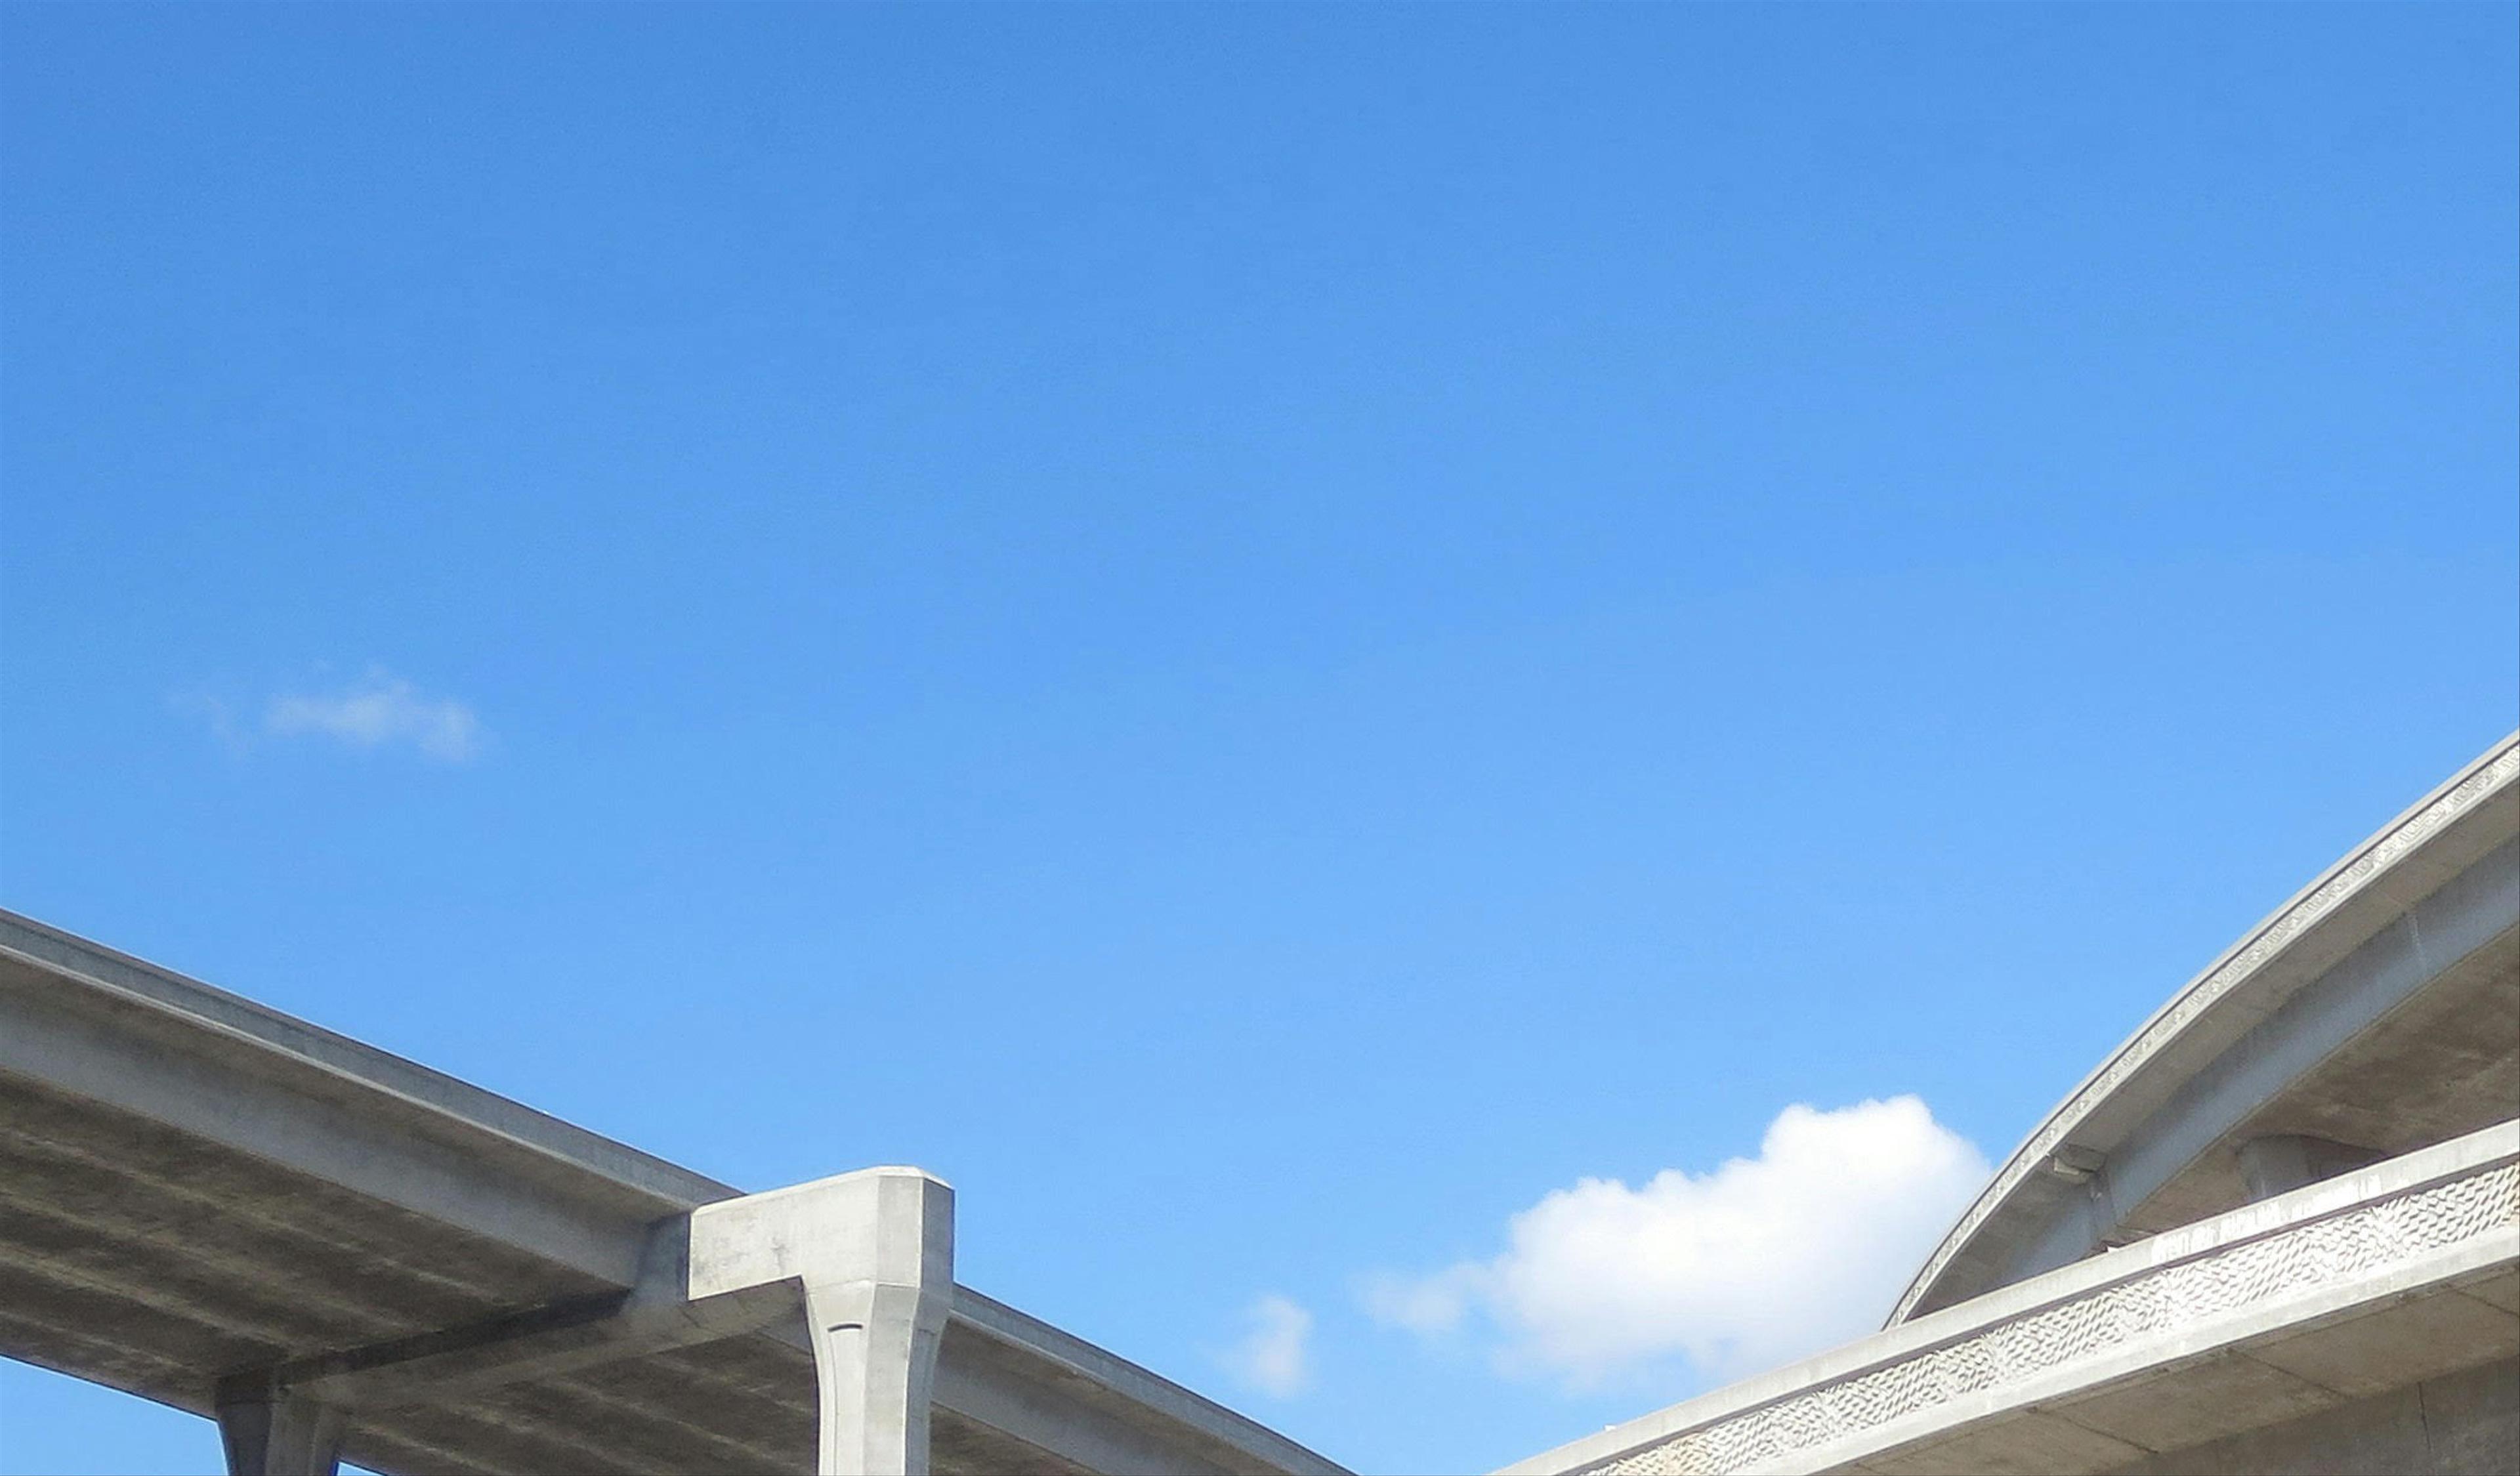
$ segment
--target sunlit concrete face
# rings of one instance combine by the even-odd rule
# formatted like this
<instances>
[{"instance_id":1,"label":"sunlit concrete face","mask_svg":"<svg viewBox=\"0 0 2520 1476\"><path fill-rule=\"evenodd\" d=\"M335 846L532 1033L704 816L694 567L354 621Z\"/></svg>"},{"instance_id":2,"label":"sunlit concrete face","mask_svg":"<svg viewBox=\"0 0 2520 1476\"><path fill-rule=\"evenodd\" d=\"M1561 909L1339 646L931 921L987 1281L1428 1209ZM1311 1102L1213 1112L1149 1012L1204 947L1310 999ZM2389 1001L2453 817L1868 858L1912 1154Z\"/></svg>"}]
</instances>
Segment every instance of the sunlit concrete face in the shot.
<instances>
[{"instance_id":1,"label":"sunlit concrete face","mask_svg":"<svg viewBox=\"0 0 2520 1476\"><path fill-rule=\"evenodd\" d=\"M2034 1131L1932 1256L1881 1334L1535 1456L1510 1471L1651 1476L1739 1471L1980 1472L2507 1471L2520 1465L2520 736L2504 740L2320 875L2186 985Z\"/></svg>"}]
</instances>

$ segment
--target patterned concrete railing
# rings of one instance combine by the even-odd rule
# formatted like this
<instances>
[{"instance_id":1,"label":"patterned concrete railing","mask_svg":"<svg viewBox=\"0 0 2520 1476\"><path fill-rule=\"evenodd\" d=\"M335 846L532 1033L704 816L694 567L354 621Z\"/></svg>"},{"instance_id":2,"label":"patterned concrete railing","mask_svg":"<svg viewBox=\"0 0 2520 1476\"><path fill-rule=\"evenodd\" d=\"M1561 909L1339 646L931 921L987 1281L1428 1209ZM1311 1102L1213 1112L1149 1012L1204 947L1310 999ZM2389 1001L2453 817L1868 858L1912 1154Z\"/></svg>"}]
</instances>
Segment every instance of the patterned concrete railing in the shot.
<instances>
[{"instance_id":1,"label":"patterned concrete railing","mask_svg":"<svg viewBox=\"0 0 2520 1476\"><path fill-rule=\"evenodd\" d=\"M2401 817L2267 919L2171 1000L2062 1103L2002 1167L1916 1275L1891 1317L1894 1324L1907 1319L1936 1283L1956 1254L2092 1112L2174 1038L2309 930L2426 840L2520 779L2520 734L2508 738L2431 796Z\"/></svg>"},{"instance_id":2,"label":"patterned concrete railing","mask_svg":"<svg viewBox=\"0 0 2520 1476\"><path fill-rule=\"evenodd\" d=\"M2520 1123L2507 1123L2026 1281L1511 1467L1509 1472L1584 1472L1591 1476L1715 1476L1719 1473L1808 1469L1898 1422L1910 1432L1939 1408L1982 1412L2007 1389L2049 1381L2059 1373L2204 1332L2460 1248L2473 1253L2452 1259L2489 1265L2520 1258Z\"/></svg>"}]
</instances>

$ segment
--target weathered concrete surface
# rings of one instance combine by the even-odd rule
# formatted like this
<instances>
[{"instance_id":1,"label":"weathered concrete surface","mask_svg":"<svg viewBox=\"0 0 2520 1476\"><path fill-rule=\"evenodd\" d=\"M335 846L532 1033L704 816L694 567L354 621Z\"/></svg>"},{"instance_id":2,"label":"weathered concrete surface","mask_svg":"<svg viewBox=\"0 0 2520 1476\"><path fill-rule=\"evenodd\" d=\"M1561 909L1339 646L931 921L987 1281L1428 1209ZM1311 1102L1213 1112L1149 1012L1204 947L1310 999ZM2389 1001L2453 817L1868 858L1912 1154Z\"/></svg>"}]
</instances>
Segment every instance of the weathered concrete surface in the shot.
<instances>
[{"instance_id":1,"label":"weathered concrete surface","mask_svg":"<svg viewBox=\"0 0 2520 1476\"><path fill-rule=\"evenodd\" d=\"M1893 1324L2092 1253L2228 1210L2249 1199L2236 1150L2252 1138L2300 1133L2394 1155L2506 1118L2520 1096L2520 735L2512 735L2335 865L2173 997L2027 1138L1930 1258L1892 1314Z\"/></svg>"},{"instance_id":2,"label":"weathered concrete surface","mask_svg":"<svg viewBox=\"0 0 2520 1476\"><path fill-rule=\"evenodd\" d=\"M2520 1355L2520 1121L2508 1122L2053 1271L1521 1462L1508 1472L1671 1476L1732 1472L2100 1472L2290 1421L2360 1399Z\"/></svg>"},{"instance_id":3,"label":"weathered concrete surface","mask_svg":"<svg viewBox=\"0 0 2520 1476\"><path fill-rule=\"evenodd\" d=\"M2246 1433L2165 1452L2117 1468L2113 1476L2360 1476L2363 1473L2406 1473L2409 1476L2508 1476L2520 1467L2520 1363L2507 1360L2442 1376L2371 1397L2338 1404Z\"/></svg>"},{"instance_id":4,"label":"weathered concrete surface","mask_svg":"<svg viewBox=\"0 0 2520 1476\"><path fill-rule=\"evenodd\" d=\"M929 1476L928 1417L937 1357L953 1304L953 1193L948 1185L912 1168L880 1168L696 1208L687 1219L686 1294L695 1302L790 1283L800 1289L818 1384L818 1471L824 1476L863 1472Z\"/></svg>"},{"instance_id":5,"label":"weathered concrete surface","mask_svg":"<svg viewBox=\"0 0 2520 1476\"><path fill-rule=\"evenodd\" d=\"M2234 1154L2248 1202L2265 1199L2368 1164L2388 1155L2375 1149L2300 1133L2271 1133L2244 1139Z\"/></svg>"},{"instance_id":6,"label":"weathered concrete surface","mask_svg":"<svg viewBox=\"0 0 2520 1476\"><path fill-rule=\"evenodd\" d=\"M216 1414L227 1467L233 1476L333 1476L338 1466L340 1441L346 1430L346 1411L300 1392L267 1385L223 1389L217 1398Z\"/></svg>"},{"instance_id":7,"label":"weathered concrete surface","mask_svg":"<svg viewBox=\"0 0 2520 1476\"><path fill-rule=\"evenodd\" d=\"M242 1469L320 1468L326 1409L339 1411L342 1457L383 1472L812 1470L825 1408L805 1308L812 1284L845 1297L853 1281L825 1263L691 1295L691 1233L739 1191L398 1058L28 919L0 912L0 1352L206 1415L226 1391ZM920 1338L935 1348L926 1432L936 1472L1336 1472L1336 1465L1241 1416L952 1281L949 1262L915 1281L899 1378L881 1398L907 1409ZM909 1469L915 1436L904 1419L863 1454ZM253 1411L256 1391L282 1395L271 1422ZM878 1402L871 1375L857 1396L868 1412Z\"/></svg>"}]
</instances>

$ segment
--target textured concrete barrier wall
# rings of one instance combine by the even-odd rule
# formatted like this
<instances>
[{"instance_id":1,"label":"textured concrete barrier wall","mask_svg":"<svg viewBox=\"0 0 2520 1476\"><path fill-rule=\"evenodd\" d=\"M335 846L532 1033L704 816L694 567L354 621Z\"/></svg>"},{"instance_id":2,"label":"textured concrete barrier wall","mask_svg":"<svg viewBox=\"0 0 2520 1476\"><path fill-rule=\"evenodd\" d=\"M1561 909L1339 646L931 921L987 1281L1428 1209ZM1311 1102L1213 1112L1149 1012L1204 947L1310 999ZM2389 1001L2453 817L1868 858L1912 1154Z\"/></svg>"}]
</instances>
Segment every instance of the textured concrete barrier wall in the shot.
<instances>
[{"instance_id":1,"label":"textured concrete barrier wall","mask_svg":"<svg viewBox=\"0 0 2520 1476\"><path fill-rule=\"evenodd\" d=\"M2196 1447L2229 1432L2277 1426L2310 1404L2334 1409L2372 1393L2512 1356L2520 1344L2520 1121L2421 1150L2068 1267L1508 1467L1507 1476L1693 1476L1827 1470L2103 1472L2152 1452ZM2341 1469L2399 1470L2386 1462Z\"/></svg>"}]
</instances>

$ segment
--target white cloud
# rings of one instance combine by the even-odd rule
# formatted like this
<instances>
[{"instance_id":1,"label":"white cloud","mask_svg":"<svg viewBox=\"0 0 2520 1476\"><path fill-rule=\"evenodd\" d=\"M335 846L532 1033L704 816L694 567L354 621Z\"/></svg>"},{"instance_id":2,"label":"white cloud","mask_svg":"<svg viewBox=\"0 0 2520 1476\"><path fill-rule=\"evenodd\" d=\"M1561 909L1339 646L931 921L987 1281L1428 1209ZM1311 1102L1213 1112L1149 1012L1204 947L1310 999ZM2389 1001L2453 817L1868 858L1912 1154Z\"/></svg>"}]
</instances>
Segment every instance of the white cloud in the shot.
<instances>
[{"instance_id":1,"label":"white cloud","mask_svg":"<svg viewBox=\"0 0 2520 1476\"><path fill-rule=\"evenodd\" d=\"M1259 1297L1245 1313L1247 1331L1241 1340L1226 1353L1224 1360L1231 1371L1244 1382L1272 1396L1282 1398L1297 1394L1309 1385L1311 1378L1309 1341L1314 1322L1313 1314L1283 1295L1270 1294Z\"/></svg>"},{"instance_id":2,"label":"white cloud","mask_svg":"<svg viewBox=\"0 0 2520 1476\"><path fill-rule=\"evenodd\" d=\"M466 761L479 755L486 736L476 715L466 703L450 698L425 696L408 681L374 670L365 678L335 693L284 693L271 698L263 714L263 731L275 737L322 736L362 749L408 742L428 758L449 763Z\"/></svg>"},{"instance_id":3,"label":"white cloud","mask_svg":"<svg viewBox=\"0 0 2520 1476\"><path fill-rule=\"evenodd\" d=\"M1380 1273L1364 1278L1359 1292L1368 1314L1376 1320L1431 1338L1450 1334L1460 1330L1478 1289L1484 1268L1468 1262L1423 1277Z\"/></svg>"},{"instance_id":4,"label":"white cloud","mask_svg":"<svg viewBox=\"0 0 2520 1476\"><path fill-rule=\"evenodd\" d=\"M1369 1277L1360 1290L1367 1311L1379 1320L1431 1338L1456 1333L1476 1319L1493 1335L1497 1364L1508 1372L1552 1374L1581 1389L1686 1361L1703 1374L1731 1378L1776 1365L1869 1331L1991 1170L1979 1150L1936 1121L1920 1098L1904 1096L1827 1111L1789 1105L1771 1123L1755 1159L1732 1159L1703 1176L1667 1169L1638 1188L1614 1180L1589 1179L1551 1193L1510 1219L1503 1253L1423 1275Z\"/></svg>"}]
</instances>

